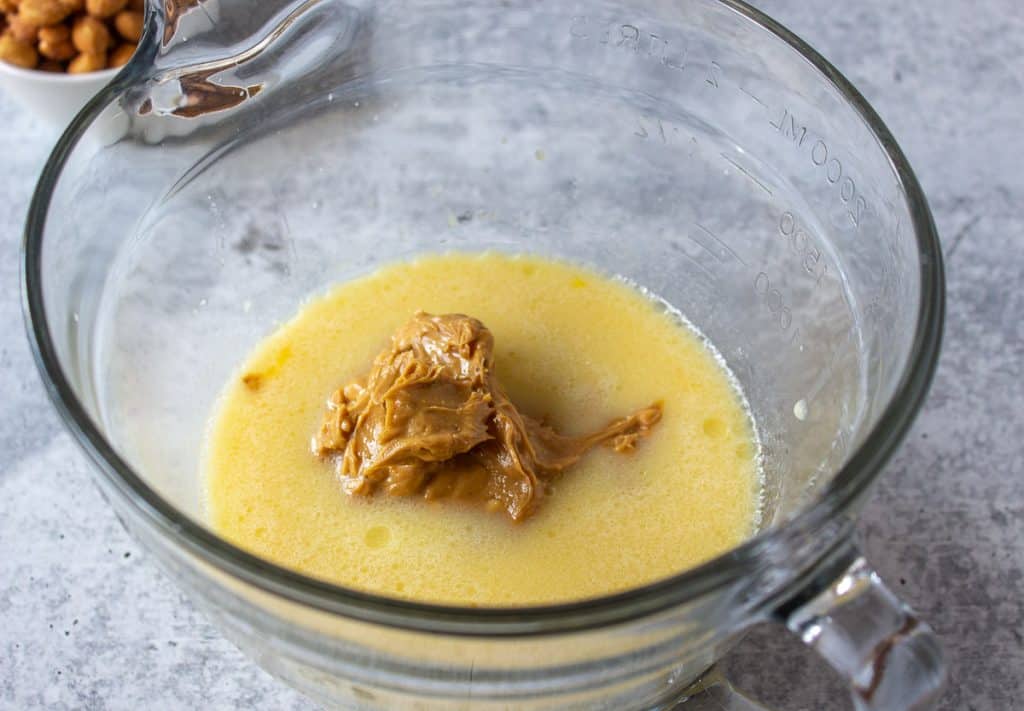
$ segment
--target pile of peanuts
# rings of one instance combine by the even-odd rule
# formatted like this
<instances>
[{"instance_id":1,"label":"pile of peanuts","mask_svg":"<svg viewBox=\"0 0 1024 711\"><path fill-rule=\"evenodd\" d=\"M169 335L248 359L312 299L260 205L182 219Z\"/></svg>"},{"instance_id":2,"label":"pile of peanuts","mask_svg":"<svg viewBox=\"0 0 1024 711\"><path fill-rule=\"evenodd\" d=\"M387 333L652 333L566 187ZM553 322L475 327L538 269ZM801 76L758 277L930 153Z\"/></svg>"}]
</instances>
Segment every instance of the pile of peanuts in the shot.
<instances>
[{"instance_id":1,"label":"pile of peanuts","mask_svg":"<svg viewBox=\"0 0 1024 711\"><path fill-rule=\"evenodd\" d=\"M0 0L0 60L23 68L57 72L83 73L124 65L133 54L143 30L143 0Z\"/></svg>"}]
</instances>

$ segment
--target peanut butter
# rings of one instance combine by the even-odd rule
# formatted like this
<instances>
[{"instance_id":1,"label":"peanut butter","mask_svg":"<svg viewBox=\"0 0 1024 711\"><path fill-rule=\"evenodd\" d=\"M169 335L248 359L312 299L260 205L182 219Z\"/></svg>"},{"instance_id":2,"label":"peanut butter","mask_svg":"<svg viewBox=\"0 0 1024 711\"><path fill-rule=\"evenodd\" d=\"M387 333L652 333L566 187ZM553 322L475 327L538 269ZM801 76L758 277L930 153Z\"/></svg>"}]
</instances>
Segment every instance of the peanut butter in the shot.
<instances>
[{"instance_id":1,"label":"peanut butter","mask_svg":"<svg viewBox=\"0 0 1024 711\"><path fill-rule=\"evenodd\" d=\"M551 479L577 462L589 450L603 443L621 453L630 452L661 418L662 404L655 403L590 434L575 437L562 435L549 426L517 411L494 374L494 336L479 320L461 314L433 315L419 312L392 336L390 347L376 357L368 375L337 390L330 398L322 426L312 443L315 455L335 462L346 494L368 496L380 492L397 496L421 495L428 500L452 498L479 503L493 511L504 510L511 519L519 522L535 511Z\"/></svg>"}]
</instances>

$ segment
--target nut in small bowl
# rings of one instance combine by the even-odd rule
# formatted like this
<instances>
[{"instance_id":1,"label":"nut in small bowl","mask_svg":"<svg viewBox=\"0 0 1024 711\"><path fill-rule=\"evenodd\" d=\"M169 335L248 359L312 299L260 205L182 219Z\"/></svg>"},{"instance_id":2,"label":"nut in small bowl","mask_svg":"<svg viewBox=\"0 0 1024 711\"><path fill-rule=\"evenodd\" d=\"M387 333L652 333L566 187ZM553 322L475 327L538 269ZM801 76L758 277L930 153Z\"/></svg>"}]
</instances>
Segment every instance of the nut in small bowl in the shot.
<instances>
[{"instance_id":1,"label":"nut in small bowl","mask_svg":"<svg viewBox=\"0 0 1024 711\"><path fill-rule=\"evenodd\" d=\"M129 61L141 37L144 25L143 0L0 0L0 87L19 103L54 125L64 127L89 99L111 80L121 66Z\"/></svg>"}]
</instances>

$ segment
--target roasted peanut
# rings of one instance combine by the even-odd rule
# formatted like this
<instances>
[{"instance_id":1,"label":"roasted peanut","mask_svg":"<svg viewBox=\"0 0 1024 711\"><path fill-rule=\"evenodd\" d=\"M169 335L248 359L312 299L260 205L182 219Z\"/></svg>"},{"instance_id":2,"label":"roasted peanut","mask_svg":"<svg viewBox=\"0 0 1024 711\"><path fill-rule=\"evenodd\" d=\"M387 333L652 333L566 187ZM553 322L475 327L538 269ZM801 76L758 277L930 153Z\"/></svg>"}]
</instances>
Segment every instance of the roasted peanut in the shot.
<instances>
[{"instance_id":1,"label":"roasted peanut","mask_svg":"<svg viewBox=\"0 0 1024 711\"><path fill-rule=\"evenodd\" d=\"M103 53L108 49L111 43L111 34L104 23L90 16L81 16L75 20L71 33L72 42L79 52L93 54Z\"/></svg>"},{"instance_id":2,"label":"roasted peanut","mask_svg":"<svg viewBox=\"0 0 1024 711\"><path fill-rule=\"evenodd\" d=\"M141 37L143 29L143 16L141 12L128 10L123 10L116 15L114 19L114 25L118 33L126 40L137 43Z\"/></svg>"},{"instance_id":3,"label":"roasted peanut","mask_svg":"<svg viewBox=\"0 0 1024 711\"><path fill-rule=\"evenodd\" d=\"M109 67L120 67L127 63L135 52L136 46L134 45L125 43L120 45L109 55L108 61Z\"/></svg>"},{"instance_id":4,"label":"roasted peanut","mask_svg":"<svg viewBox=\"0 0 1024 711\"><path fill-rule=\"evenodd\" d=\"M144 27L144 12L146 0L0 0L0 60L19 66L53 72L83 73L126 64L135 52Z\"/></svg>"},{"instance_id":5,"label":"roasted peanut","mask_svg":"<svg viewBox=\"0 0 1024 711\"><path fill-rule=\"evenodd\" d=\"M18 66L29 69L35 68L39 60L38 55L35 48L29 43L21 41L9 34L4 34L0 39L0 60Z\"/></svg>"},{"instance_id":6,"label":"roasted peanut","mask_svg":"<svg viewBox=\"0 0 1024 711\"><path fill-rule=\"evenodd\" d=\"M85 7L88 14L99 19L105 19L114 15L120 11L125 7L127 0L85 0Z\"/></svg>"},{"instance_id":7,"label":"roasted peanut","mask_svg":"<svg viewBox=\"0 0 1024 711\"><path fill-rule=\"evenodd\" d=\"M55 25L55 26L40 28L38 35L39 39L38 50L41 55L49 59L63 61L69 60L77 54L77 50L70 40L70 33L66 25Z\"/></svg>"},{"instance_id":8,"label":"roasted peanut","mask_svg":"<svg viewBox=\"0 0 1024 711\"><path fill-rule=\"evenodd\" d=\"M40 54L50 60L61 61L65 61L70 59L76 55L77 51L72 43L68 40L53 43L42 41L38 42L38 50Z\"/></svg>"},{"instance_id":9,"label":"roasted peanut","mask_svg":"<svg viewBox=\"0 0 1024 711\"><path fill-rule=\"evenodd\" d=\"M21 42L31 43L36 41L39 27L26 21L17 14L8 16L8 29L11 35Z\"/></svg>"},{"instance_id":10,"label":"roasted peanut","mask_svg":"<svg viewBox=\"0 0 1024 711\"><path fill-rule=\"evenodd\" d=\"M58 0L20 0L18 11L18 16L25 22L39 27L57 24L64 20L71 12Z\"/></svg>"},{"instance_id":11,"label":"roasted peanut","mask_svg":"<svg viewBox=\"0 0 1024 711\"><path fill-rule=\"evenodd\" d=\"M93 52L82 52L72 59L68 64L67 71L72 74L83 73L101 70L106 67L106 52L101 52L97 53Z\"/></svg>"},{"instance_id":12,"label":"roasted peanut","mask_svg":"<svg viewBox=\"0 0 1024 711\"><path fill-rule=\"evenodd\" d=\"M39 41L58 42L68 40L70 36L70 29L64 24L50 26L39 28L38 35Z\"/></svg>"}]
</instances>

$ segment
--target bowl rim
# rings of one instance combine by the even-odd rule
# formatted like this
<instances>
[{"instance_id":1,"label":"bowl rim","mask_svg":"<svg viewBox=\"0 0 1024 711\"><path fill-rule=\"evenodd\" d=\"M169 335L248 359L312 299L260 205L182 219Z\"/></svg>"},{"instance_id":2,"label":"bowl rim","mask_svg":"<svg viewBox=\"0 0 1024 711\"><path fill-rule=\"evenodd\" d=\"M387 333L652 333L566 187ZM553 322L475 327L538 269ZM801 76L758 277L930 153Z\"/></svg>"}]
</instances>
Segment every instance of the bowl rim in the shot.
<instances>
[{"instance_id":1,"label":"bowl rim","mask_svg":"<svg viewBox=\"0 0 1024 711\"><path fill-rule=\"evenodd\" d=\"M742 0L713 0L781 40L808 61L846 99L878 140L906 197L919 256L920 300L911 350L890 401L865 439L814 501L787 522L760 533L726 553L663 580L602 597L558 604L501 608L475 608L400 600L355 590L314 578L275 564L235 546L182 513L148 485L114 449L85 410L60 365L45 313L41 282L41 261L43 232L52 189L69 154L100 110L139 74L134 61L78 114L56 145L42 173L29 208L22 247L23 307L30 344L47 393L68 429L112 488L130 503L132 512L172 543L214 569L262 591L321 612L400 629L466 636L510 637L560 634L623 623L679 606L739 582L764 562L770 553L807 540L855 504L866 492L909 428L926 395L936 367L944 323L945 293L942 254L936 228L922 188L890 131L856 88L812 47L776 21ZM154 55L159 19L148 24L136 55Z\"/></svg>"}]
</instances>

